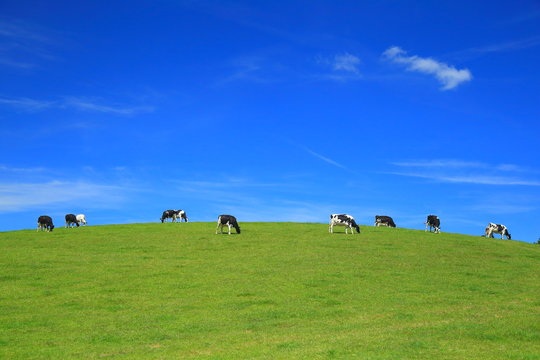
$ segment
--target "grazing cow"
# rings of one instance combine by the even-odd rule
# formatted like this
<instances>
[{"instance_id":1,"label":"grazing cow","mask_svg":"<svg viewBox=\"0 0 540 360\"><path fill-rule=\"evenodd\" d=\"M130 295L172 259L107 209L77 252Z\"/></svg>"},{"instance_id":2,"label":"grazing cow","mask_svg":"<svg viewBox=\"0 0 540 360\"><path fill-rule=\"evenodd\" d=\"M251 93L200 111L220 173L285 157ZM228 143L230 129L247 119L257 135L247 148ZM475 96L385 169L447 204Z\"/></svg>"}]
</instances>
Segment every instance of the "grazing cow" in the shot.
<instances>
[{"instance_id":1,"label":"grazing cow","mask_svg":"<svg viewBox=\"0 0 540 360\"><path fill-rule=\"evenodd\" d=\"M187 215L184 210L176 210L174 214L173 213L172 221L175 222L176 222L177 219L181 219L178 221L182 222L181 221L189 222L188 221Z\"/></svg>"},{"instance_id":2,"label":"grazing cow","mask_svg":"<svg viewBox=\"0 0 540 360\"><path fill-rule=\"evenodd\" d=\"M79 224L75 215L73 214L68 214L66 215L65 216L65 227L70 228L74 225L78 226L79 228Z\"/></svg>"},{"instance_id":3,"label":"grazing cow","mask_svg":"<svg viewBox=\"0 0 540 360\"><path fill-rule=\"evenodd\" d=\"M353 234L354 230L353 229L354 227L359 234L360 232L360 228L356 223L354 219L351 215L345 214L331 214L330 217L329 232L333 234L333 227L336 226L344 226L345 228L345 232L347 235L349 229L351 230L351 234Z\"/></svg>"},{"instance_id":4,"label":"grazing cow","mask_svg":"<svg viewBox=\"0 0 540 360\"><path fill-rule=\"evenodd\" d=\"M53 231L54 227L52 220L53 219L49 216L43 215L45 216L39 216L38 220L37 221L37 231L41 230L45 230L50 232Z\"/></svg>"},{"instance_id":5,"label":"grazing cow","mask_svg":"<svg viewBox=\"0 0 540 360\"><path fill-rule=\"evenodd\" d=\"M240 228L235 217L230 215L219 215L218 218L216 230L216 234L218 233L218 229L220 229L222 234L223 232L223 227L226 226L228 227L228 233L230 236L231 232L231 227L235 228L237 233L240 234Z\"/></svg>"},{"instance_id":6,"label":"grazing cow","mask_svg":"<svg viewBox=\"0 0 540 360\"><path fill-rule=\"evenodd\" d=\"M376 215L375 218L375 222L374 226L379 226L396 227L396 226L392 218L388 216L382 216Z\"/></svg>"},{"instance_id":7,"label":"grazing cow","mask_svg":"<svg viewBox=\"0 0 540 360\"><path fill-rule=\"evenodd\" d=\"M427 217L427 221L425 222L426 228L425 232L426 231L428 231L428 226L431 233L433 227L434 230L434 233L440 233L440 219L435 215L428 215Z\"/></svg>"},{"instance_id":8,"label":"grazing cow","mask_svg":"<svg viewBox=\"0 0 540 360\"><path fill-rule=\"evenodd\" d=\"M165 210L163 213L161 218L160 219L162 223L168 219L173 219L174 213L175 215L175 210Z\"/></svg>"},{"instance_id":9,"label":"grazing cow","mask_svg":"<svg viewBox=\"0 0 540 360\"><path fill-rule=\"evenodd\" d=\"M87 222L84 214L78 214L77 216L76 214L76 219L78 224L81 225L85 225L86 227L87 223Z\"/></svg>"},{"instance_id":10,"label":"grazing cow","mask_svg":"<svg viewBox=\"0 0 540 360\"><path fill-rule=\"evenodd\" d=\"M505 235L509 241L510 239L511 241L511 236L506 226L504 225L499 224L489 223L485 230L485 236L493 238L493 233L501 234L501 239L503 239Z\"/></svg>"},{"instance_id":11,"label":"grazing cow","mask_svg":"<svg viewBox=\"0 0 540 360\"><path fill-rule=\"evenodd\" d=\"M165 210L162 215L160 219L162 223L168 219L172 219L172 222L176 222L179 218L181 222L182 220L188 222L187 214L182 210L175 210L171 209L169 210Z\"/></svg>"}]
</instances>

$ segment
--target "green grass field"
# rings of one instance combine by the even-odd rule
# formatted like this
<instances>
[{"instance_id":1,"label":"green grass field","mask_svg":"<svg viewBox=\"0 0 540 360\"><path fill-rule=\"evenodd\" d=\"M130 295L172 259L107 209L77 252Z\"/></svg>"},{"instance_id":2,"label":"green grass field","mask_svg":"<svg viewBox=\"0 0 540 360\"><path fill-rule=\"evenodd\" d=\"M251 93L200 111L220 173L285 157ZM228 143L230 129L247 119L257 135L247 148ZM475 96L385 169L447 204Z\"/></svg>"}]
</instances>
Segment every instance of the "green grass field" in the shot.
<instances>
[{"instance_id":1,"label":"green grass field","mask_svg":"<svg viewBox=\"0 0 540 360\"><path fill-rule=\"evenodd\" d=\"M345 235L341 226L336 228L339 233L329 234L325 224L279 223L241 223L242 235L214 235L215 223L157 223L83 227L74 229L57 228L51 233L29 230L0 233L0 359L393 359L540 359L540 246L521 242L444 233L433 234L422 231L361 226L363 234Z\"/></svg>"}]
</instances>

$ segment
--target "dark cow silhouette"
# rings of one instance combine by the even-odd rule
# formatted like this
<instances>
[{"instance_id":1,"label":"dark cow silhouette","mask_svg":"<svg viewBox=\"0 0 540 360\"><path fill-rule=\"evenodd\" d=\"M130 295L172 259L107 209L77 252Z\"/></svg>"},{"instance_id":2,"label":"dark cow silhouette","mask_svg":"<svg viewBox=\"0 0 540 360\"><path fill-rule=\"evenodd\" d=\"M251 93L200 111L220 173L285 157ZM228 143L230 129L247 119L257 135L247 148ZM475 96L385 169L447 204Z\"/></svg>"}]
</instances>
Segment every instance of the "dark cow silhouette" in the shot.
<instances>
[{"instance_id":1,"label":"dark cow silhouette","mask_svg":"<svg viewBox=\"0 0 540 360\"><path fill-rule=\"evenodd\" d=\"M53 222L51 217L46 215L39 216L39 217L37 221L37 231L41 230L45 230L51 232L53 231L54 227Z\"/></svg>"},{"instance_id":2,"label":"dark cow silhouette","mask_svg":"<svg viewBox=\"0 0 540 360\"><path fill-rule=\"evenodd\" d=\"M375 217L375 222L374 226L379 226L396 227L396 225L391 217L387 216L383 216L377 215Z\"/></svg>"},{"instance_id":3,"label":"dark cow silhouette","mask_svg":"<svg viewBox=\"0 0 540 360\"><path fill-rule=\"evenodd\" d=\"M74 225L75 225L78 227L79 227L79 223L77 220L76 215L72 214L69 214L65 215L65 227L70 228Z\"/></svg>"},{"instance_id":4,"label":"dark cow silhouette","mask_svg":"<svg viewBox=\"0 0 540 360\"><path fill-rule=\"evenodd\" d=\"M428 227L430 232L432 231L432 227L433 228L435 233L440 233L440 219L435 215L428 215L425 223L426 227L426 230L424 231L428 231Z\"/></svg>"},{"instance_id":5,"label":"dark cow silhouette","mask_svg":"<svg viewBox=\"0 0 540 360\"><path fill-rule=\"evenodd\" d=\"M226 226L228 227L228 233L230 236L231 232L231 227L235 228L237 233L240 234L240 228L235 217L230 215L219 215L218 218L216 230L216 234L218 233L218 229L220 229L222 234L223 232L223 227Z\"/></svg>"}]
</instances>

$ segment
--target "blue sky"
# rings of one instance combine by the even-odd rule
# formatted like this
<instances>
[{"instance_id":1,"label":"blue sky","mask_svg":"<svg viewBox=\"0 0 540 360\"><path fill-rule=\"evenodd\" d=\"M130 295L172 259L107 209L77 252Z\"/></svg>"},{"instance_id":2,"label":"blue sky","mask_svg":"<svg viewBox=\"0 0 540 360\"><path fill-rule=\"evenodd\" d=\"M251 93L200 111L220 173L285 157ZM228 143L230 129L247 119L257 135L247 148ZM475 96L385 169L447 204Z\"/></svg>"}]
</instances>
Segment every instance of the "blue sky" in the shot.
<instances>
[{"instance_id":1,"label":"blue sky","mask_svg":"<svg viewBox=\"0 0 540 360\"><path fill-rule=\"evenodd\" d=\"M327 222L330 213L350 213L361 224L372 225L374 215L391 215L399 227L422 229L427 214L437 214L441 219L442 231L480 235L489 221L506 225L516 240L534 242L539 238L540 198L539 120L540 116L540 4L536 1L417 1L337 1L121 1L43 2L6 0L0 4L0 231L34 228L38 215L51 215L59 227L66 213L85 213L90 224L156 222L164 209L184 209L192 221L214 221L220 213L235 214L240 221L292 221Z\"/></svg>"}]
</instances>

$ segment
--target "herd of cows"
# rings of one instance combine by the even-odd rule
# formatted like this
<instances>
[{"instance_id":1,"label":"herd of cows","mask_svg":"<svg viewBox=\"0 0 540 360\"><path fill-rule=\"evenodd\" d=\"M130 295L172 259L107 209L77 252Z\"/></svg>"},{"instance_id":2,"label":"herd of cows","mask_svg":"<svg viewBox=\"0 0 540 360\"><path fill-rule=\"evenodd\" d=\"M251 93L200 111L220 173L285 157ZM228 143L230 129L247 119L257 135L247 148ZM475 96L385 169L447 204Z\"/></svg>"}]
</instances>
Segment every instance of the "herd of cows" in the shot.
<instances>
[{"instance_id":1,"label":"herd of cows","mask_svg":"<svg viewBox=\"0 0 540 360\"><path fill-rule=\"evenodd\" d=\"M329 232L333 233L334 226L344 226L346 235L350 229L351 235L355 231L360 234L360 228L351 215L345 214L330 214ZM241 231L236 218L231 215L219 215L216 230L216 235L220 231L222 234L224 226L228 228L228 234L230 234L233 227L239 235ZM495 234L501 234L501 239L505 237L511 241L511 236L506 226L499 224L489 223L485 229L483 236L493 238ZM160 219L161 223L166 222L170 218L172 222L181 221L188 222L188 218L185 210L165 210ZM68 213L65 217L65 227L70 228L75 226L88 225L84 214L75 215ZM440 233L440 219L435 215L428 215L425 223L426 227L425 231ZM37 225L38 230L52 231L54 228L52 217L44 215L38 218ZM376 215L374 226L396 227L396 225L391 217Z\"/></svg>"}]
</instances>

